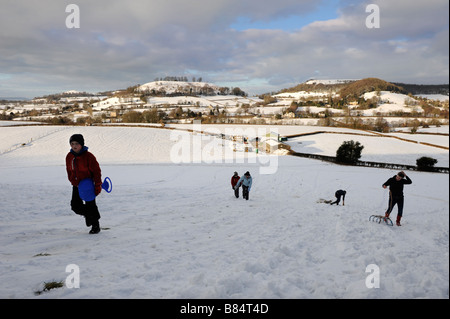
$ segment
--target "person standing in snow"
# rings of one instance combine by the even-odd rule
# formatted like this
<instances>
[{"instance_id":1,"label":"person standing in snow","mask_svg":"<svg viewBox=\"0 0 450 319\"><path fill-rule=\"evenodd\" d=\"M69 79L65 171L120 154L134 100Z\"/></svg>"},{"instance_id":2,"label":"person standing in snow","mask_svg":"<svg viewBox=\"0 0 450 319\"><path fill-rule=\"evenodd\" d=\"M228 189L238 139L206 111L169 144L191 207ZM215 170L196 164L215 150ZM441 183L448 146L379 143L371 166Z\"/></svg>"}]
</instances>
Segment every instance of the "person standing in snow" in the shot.
<instances>
[{"instance_id":1,"label":"person standing in snow","mask_svg":"<svg viewBox=\"0 0 450 319\"><path fill-rule=\"evenodd\" d=\"M398 212L396 222L396 226L401 226L400 221L402 217L404 202L404 196L403 191L404 185L412 184L412 180L402 171L396 175L388 179L382 186L385 190L389 185L389 203L387 211L386 211L384 216L388 218L394 207L397 203Z\"/></svg>"},{"instance_id":2,"label":"person standing in snow","mask_svg":"<svg viewBox=\"0 0 450 319\"><path fill-rule=\"evenodd\" d=\"M85 178L91 178L94 182L94 191L96 196L102 191L101 170L95 156L87 150L89 149L84 144L84 137L80 134L75 134L71 136L69 141L71 148L70 152L66 155L66 167L68 178L73 187L72 191L71 208L75 213L84 216L87 227L92 226L92 228L89 233L92 234L96 234L100 232L99 218L101 217L96 204L95 198L91 201L83 202L79 194L78 184Z\"/></svg>"},{"instance_id":3,"label":"person standing in snow","mask_svg":"<svg viewBox=\"0 0 450 319\"><path fill-rule=\"evenodd\" d=\"M235 197L238 198L239 198L239 187L236 187L237 184L240 179L240 177L237 172L234 172L233 176L231 178L231 185L234 191Z\"/></svg>"},{"instance_id":4,"label":"person standing in snow","mask_svg":"<svg viewBox=\"0 0 450 319\"><path fill-rule=\"evenodd\" d=\"M346 191L340 189L335 192L336 201L330 203L330 205L337 204L335 205L339 205L342 196L343 205L342 203L343 207L345 204L345 199Z\"/></svg>"},{"instance_id":5,"label":"person standing in snow","mask_svg":"<svg viewBox=\"0 0 450 319\"><path fill-rule=\"evenodd\" d=\"M240 178L235 187L235 189L238 189L240 185L242 185L243 191L243 198L247 200L249 199L249 193L251 189L252 183L252 178L248 170L244 175Z\"/></svg>"}]
</instances>

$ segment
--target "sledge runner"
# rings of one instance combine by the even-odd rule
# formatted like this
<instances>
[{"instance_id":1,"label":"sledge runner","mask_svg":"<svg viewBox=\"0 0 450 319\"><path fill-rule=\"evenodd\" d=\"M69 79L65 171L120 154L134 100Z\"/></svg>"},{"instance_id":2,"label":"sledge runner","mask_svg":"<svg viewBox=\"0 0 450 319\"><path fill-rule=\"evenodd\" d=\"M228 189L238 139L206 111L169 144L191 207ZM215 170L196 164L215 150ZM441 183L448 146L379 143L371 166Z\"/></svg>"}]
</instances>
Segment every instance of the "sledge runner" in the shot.
<instances>
[{"instance_id":1,"label":"sledge runner","mask_svg":"<svg viewBox=\"0 0 450 319\"><path fill-rule=\"evenodd\" d=\"M400 222L402 217L404 202L404 198L403 189L404 185L412 184L412 180L403 172L405 171L400 171L398 174L388 179L382 186L385 190L389 185L389 202L387 211L385 213L385 217L388 218L393 209L395 205L397 205L398 211L396 222L396 226L401 226Z\"/></svg>"},{"instance_id":2,"label":"sledge runner","mask_svg":"<svg viewBox=\"0 0 450 319\"><path fill-rule=\"evenodd\" d=\"M234 172L233 176L231 178L231 185L234 192L236 198L239 198L239 187L235 187L240 179L240 177L237 172Z\"/></svg>"},{"instance_id":3,"label":"sledge runner","mask_svg":"<svg viewBox=\"0 0 450 319\"><path fill-rule=\"evenodd\" d=\"M91 178L94 182L94 191L96 196L102 191L101 170L95 156L87 150L89 149L84 144L84 137L80 134L75 134L71 136L69 141L71 148L70 152L66 155L66 169L69 181L70 181L73 187L72 191L71 208L75 213L85 217L86 226L93 226L89 233L92 234L96 234L100 232L99 218L101 217L94 199L90 201L83 202L80 196L78 186L81 181L87 178Z\"/></svg>"},{"instance_id":4,"label":"sledge runner","mask_svg":"<svg viewBox=\"0 0 450 319\"><path fill-rule=\"evenodd\" d=\"M252 184L252 178L248 170L244 175L240 178L235 187L235 189L238 189L240 185L242 185L243 191L243 198L247 200L249 199L249 194Z\"/></svg>"}]
</instances>

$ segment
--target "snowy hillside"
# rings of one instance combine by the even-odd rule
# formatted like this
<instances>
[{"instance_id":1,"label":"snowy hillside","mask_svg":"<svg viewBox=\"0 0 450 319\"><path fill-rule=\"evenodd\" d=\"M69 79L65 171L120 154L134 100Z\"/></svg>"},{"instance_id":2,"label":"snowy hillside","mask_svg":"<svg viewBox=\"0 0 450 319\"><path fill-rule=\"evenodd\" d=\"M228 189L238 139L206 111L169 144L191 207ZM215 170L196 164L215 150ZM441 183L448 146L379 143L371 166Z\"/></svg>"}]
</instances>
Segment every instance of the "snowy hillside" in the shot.
<instances>
[{"instance_id":1,"label":"snowy hillside","mask_svg":"<svg viewBox=\"0 0 450 319\"><path fill-rule=\"evenodd\" d=\"M418 106L418 101L414 98L404 94L395 93L386 91L380 91L378 97L377 92L373 92L365 93L363 97L365 100L369 100L375 97L378 101L378 105L376 108L369 110L364 110L363 114L368 116L373 115L380 113L401 112L410 113L415 112L422 113L423 111L422 107Z\"/></svg>"},{"instance_id":2,"label":"snowy hillside","mask_svg":"<svg viewBox=\"0 0 450 319\"><path fill-rule=\"evenodd\" d=\"M277 98L278 99L289 99L292 101L297 101L303 98L307 99L310 98L324 98L326 97L330 94L326 92L314 92L300 91L298 92L292 92L280 93L273 96Z\"/></svg>"},{"instance_id":3,"label":"snowy hillside","mask_svg":"<svg viewBox=\"0 0 450 319\"><path fill-rule=\"evenodd\" d=\"M357 117L358 127L365 125L372 129L378 117L384 117L383 121L388 122L391 130L397 127L413 126L412 121L424 125L448 124L448 96L430 95L430 101L419 101L419 97L379 90L362 94L366 101L352 101L347 105L343 105L339 99L340 90L354 82L361 81L343 79L329 80L310 80L284 92L271 96L249 97L238 88L220 87L214 84L203 82L189 82L185 80L163 80L150 82L124 90L95 95L89 94L84 95L77 91L69 91L46 98L39 98L29 101L16 102L8 101L0 105L0 110L3 119L38 121L44 121L57 124L74 122L79 124L84 123L95 123L146 122L189 123L195 118L202 118L203 122L228 123L311 125L326 125L330 121L347 123L353 121L352 117ZM157 114L147 112L152 112L157 108ZM377 83L386 83L380 79ZM420 98L428 97L422 94ZM135 112L142 113L140 117Z\"/></svg>"},{"instance_id":4,"label":"snowy hillside","mask_svg":"<svg viewBox=\"0 0 450 319\"><path fill-rule=\"evenodd\" d=\"M131 105L135 106L140 104L144 104L144 102L138 97L110 97L112 98L107 98L101 101L92 104L93 110L99 111L110 108L119 107L125 105Z\"/></svg>"},{"instance_id":5,"label":"snowy hillside","mask_svg":"<svg viewBox=\"0 0 450 319\"><path fill-rule=\"evenodd\" d=\"M358 81L358 79L313 79L306 81L305 84L311 84L309 85L320 84L328 85L339 84L344 84L356 81Z\"/></svg>"},{"instance_id":6,"label":"snowy hillside","mask_svg":"<svg viewBox=\"0 0 450 319\"><path fill-rule=\"evenodd\" d=\"M0 126L0 187L2 198L0 209L0 298L48 299L53 298L95 299L100 298L210 298L217 299L262 298L275 299L344 298L367 299L428 298L449 299L449 175L412 171L407 173L414 183L405 187L405 208L402 227L381 225L368 221L370 214L382 214L387 207L388 191L380 186L397 172L392 170L334 165L320 161L288 156L268 156L242 152L226 153L221 140L186 132L183 128L169 129L138 127ZM90 236L83 219L70 210L71 187L66 176L64 159L69 149L69 137L75 133L83 133L87 146L100 162L103 176L112 178L113 189L110 194L102 192L96 200L100 211L102 232ZM387 162L410 162L425 153L439 158L439 166L448 165L448 152L404 141L406 147L389 137L365 138L363 156L382 158ZM292 140L296 146L314 153L332 152L328 147L342 141L334 134L320 134ZM248 201L234 198L229 181L234 172L251 171L253 184ZM346 189L345 206L332 206L317 202L321 199L333 199L336 189ZM318 130L318 127L279 127L266 127L286 135ZM36 295L46 282L62 281L65 286ZM209 131L237 131L237 126L204 126ZM70 277L73 267L79 268L79 288L73 287ZM427 142L449 145L439 137L427 135ZM189 153L186 162L180 161L180 151ZM433 129L448 134L448 126ZM263 127L246 126L255 132ZM269 173L263 169L271 166L274 170ZM345 136L356 139L360 136Z\"/></svg>"},{"instance_id":7,"label":"snowy hillside","mask_svg":"<svg viewBox=\"0 0 450 319\"><path fill-rule=\"evenodd\" d=\"M202 82L195 82L173 81L154 81L142 85L137 88L137 91L142 92L165 92L165 94L172 94L178 92L184 92L189 93L196 92L204 88L208 88L212 90L216 94L218 94L220 87L216 85L208 83Z\"/></svg>"}]
</instances>

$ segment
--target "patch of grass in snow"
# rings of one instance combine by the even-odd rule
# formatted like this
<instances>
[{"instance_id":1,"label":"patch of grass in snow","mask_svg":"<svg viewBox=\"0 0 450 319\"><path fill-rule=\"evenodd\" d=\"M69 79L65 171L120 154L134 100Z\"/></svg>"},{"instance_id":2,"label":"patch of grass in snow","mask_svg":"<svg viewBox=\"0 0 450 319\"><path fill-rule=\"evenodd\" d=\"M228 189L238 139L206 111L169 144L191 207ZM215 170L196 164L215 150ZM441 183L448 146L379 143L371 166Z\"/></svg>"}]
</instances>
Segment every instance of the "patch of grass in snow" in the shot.
<instances>
[{"instance_id":1,"label":"patch of grass in snow","mask_svg":"<svg viewBox=\"0 0 450 319\"><path fill-rule=\"evenodd\" d=\"M64 286L64 282L61 280L62 281L58 281L44 282L44 288L41 290L34 291L35 295L39 295L43 293L44 292L52 290L50 289L60 288Z\"/></svg>"}]
</instances>

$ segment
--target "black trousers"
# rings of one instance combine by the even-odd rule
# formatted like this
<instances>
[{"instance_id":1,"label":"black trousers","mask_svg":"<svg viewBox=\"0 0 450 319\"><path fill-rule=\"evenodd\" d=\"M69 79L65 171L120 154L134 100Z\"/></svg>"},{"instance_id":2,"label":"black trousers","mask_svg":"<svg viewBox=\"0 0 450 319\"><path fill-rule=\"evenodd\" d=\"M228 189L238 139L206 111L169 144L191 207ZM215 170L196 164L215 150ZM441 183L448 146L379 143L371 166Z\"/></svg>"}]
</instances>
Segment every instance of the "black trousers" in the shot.
<instances>
[{"instance_id":1,"label":"black trousers","mask_svg":"<svg viewBox=\"0 0 450 319\"><path fill-rule=\"evenodd\" d=\"M243 190L242 194L244 199L248 200L249 198L249 191L247 186L243 185L242 186Z\"/></svg>"},{"instance_id":2,"label":"black trousers","mask_svg":"<svg viewBox=\"0 0 450 319\"><path fill-rule=\"evenodd\" d=\"M73 187L71 203L71 209L77 214L84 216L86 220L86 226L92 226L90 225L98 226L99 222L98 222L101 217L96 204L95 199L84 203L79 194L78 187L74 186Z\"/></svg>"},{"instance_id":3,"label":"black trousers","mask_svg":"<svg viewBox=\"0 0 450 319\"><path fill-rule=\"evenodd\" d=\"M341 195L340 195L336 193L335 196L337 198L336 201L335 201L329 204L333 205L334 204L339 205L341 199Z\"/></svg>"},{"instance_id":4,"label":"black trousers","mask_svg":"<svg viewBox=\"0 0 450 319\"><path fill-rule=\"evenodd\" d=\"M235 189L234 188L234 193L236 198L239 198L239 187Z\"/></svg>"},{"instance_id":5,"label":"black trousers","mask_svg":"<svg viewBox=\"0 0 450 319\"><path fill-rule=\"evenodd\" d=\"M386 213L389 214L391 213L395 205L397 205L398 211L398 216L402 217L404 202L404 196L392 196L390 193L389 200L389 205L387 210Z\"/></svg>"}]
</instances>

